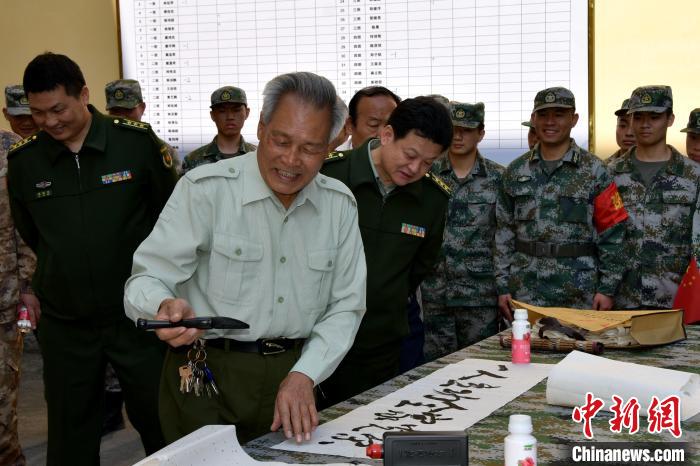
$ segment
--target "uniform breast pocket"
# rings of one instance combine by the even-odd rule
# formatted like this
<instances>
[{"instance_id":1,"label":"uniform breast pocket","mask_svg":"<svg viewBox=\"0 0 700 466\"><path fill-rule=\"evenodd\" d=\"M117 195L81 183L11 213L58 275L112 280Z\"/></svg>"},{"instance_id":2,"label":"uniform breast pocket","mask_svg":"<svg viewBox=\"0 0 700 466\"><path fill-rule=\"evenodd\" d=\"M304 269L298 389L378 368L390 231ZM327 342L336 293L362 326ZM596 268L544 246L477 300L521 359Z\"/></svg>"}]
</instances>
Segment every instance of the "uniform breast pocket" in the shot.
<instances>
[{"instance_id":1,"label":"uniform breast pocket","mask_svg":"<svg viewBox=\"0 0 700 466\"><path fill-rule=\"evenodd\" d=\"M322 249L307 252L307 270L301 278L301 286L300 295L302 300L301 305L307 311L315 311L321 308L325 308L330 298L330 294L334 269L336 265L336 261L337 249Z\"/></svg>"},{"instance_id":2,"label":"uniform breast pocket","mask_svg":"<svg viewBox=\"0 0 700 466\"><path fill-rule=\"evenodd\" d=\"M691 208L694 204L694 197L690 192L680 191L664 191L662 194L662 206L661 219L663 225L672 227L682 225L690 225Z\"/></svg>"},{"instance_id":3,"label":"uniform breast pocket","mask_svg":"<svg viewBox=\"0 0 700 466\"><path fill-rule=\"evenodd\" d=\"M262 245L248 239L220 233L214 233L209 268L209 280L207 292L210 297L227 303L233 303L248 304L253 302L259 291L257 285L263 257L263 249Z\"/></svg>"},{"instance_id":4,"label":"uniform breast pocket","mask_svg":"<svg viewBox=\"0 0 700 466\"><path fill-rule=\"evenodd\" d=\"M514 219L522 221L530 221L536 218L537 205L534 196L531 194L517 194L514 199Z\"/></svg>"},{"instance_id":5,"label":"uniform breast pocket","mask_svg":"<svg viewBox=\"0 0 700 466\"><path fill-rule=\"evenodd\" d=\"M496 197L495 193L482 193L480 196L476 196L469 200L468 207L470 213L471 223L469 224L482 226L485 225L490 225L495 223L495 211Z\"/></svg>"},{"instance_id":6,"label":"uniform breast pocket","mask_svg":"<svg viewBox=\"0 0 700 466\"><path fill-rule=\"evenodd\" d=\"M559 196L559 220L562 222L586 223L591 216L588 211L588 202L587 198L582 198L566 196Z\"/></svg>"}]
</instances>

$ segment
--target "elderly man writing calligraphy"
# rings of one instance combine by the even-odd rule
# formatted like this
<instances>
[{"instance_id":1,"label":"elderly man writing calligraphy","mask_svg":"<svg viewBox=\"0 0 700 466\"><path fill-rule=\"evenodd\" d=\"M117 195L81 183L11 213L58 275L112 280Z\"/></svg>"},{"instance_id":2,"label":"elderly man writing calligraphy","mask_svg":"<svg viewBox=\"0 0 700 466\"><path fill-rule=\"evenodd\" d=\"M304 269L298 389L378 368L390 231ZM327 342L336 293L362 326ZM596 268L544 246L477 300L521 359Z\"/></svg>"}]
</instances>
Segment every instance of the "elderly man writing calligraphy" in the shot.
<instances>
[{"instance_id":1,"label":"elderly man writing calligraphy","mask_svg":"<svg viewBox=\"0 0 700 466\"><path fill-rule=\"evenodd\" d=\"M354 197L340 181L319 174L330 141L343 124L343 114L336 101L336 92L329 80L311 73L299 72L278 76L266 85L258 131L258 151L191 170L180 180L151 234L135 252L132 275L126 284L125 305L130 318L146 317L175 322L196 316L223 316L236 318L251 324L247 331L198 330L181 327L157 330L158 336L170 345L161 379L160 418L166 440L171 442L206 424L236 424L239 439L245 441L281 427L287 437L307 441L318 422L312 388L331 374L351 345L365 309L366 268ZM220 395L209 397L180 392L179 368L187 364L189 347L200 337L205 342L206 362L215 379Z\"/></svg>"}]
</instances>

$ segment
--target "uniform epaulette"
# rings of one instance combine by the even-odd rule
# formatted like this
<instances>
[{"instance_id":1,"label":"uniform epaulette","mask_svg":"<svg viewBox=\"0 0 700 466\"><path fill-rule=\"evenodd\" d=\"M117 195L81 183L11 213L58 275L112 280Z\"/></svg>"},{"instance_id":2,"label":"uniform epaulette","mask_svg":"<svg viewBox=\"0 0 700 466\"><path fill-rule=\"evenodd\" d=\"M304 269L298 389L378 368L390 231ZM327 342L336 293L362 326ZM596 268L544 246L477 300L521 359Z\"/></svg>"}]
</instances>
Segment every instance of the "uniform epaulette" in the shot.
<instances>
[{"instance_id":1,"label":"uniform epaulette","mask_svg":"<svg viewBox=\"0 0 700 466\"><path fill-rule=\"evenodd\" d=\"M327 157L325 158L324 163L330 162L331 161L335 161L344 159L347 155L343 152L335 151L337 152L333 152L329 153Z\"/></svg>"},{"instance_id":2,"label":"uniform epaulette","mask_svg":"<svg viewBox=\"0 0 700 466\"><path fill-rule=\"evenodd\" d=\"M425 176L427 178L437 185L446 195L450 196L452 195L452 191L450 187L441 179L436 175L431 172L427 172Z\"/></svg>"},{"instance_id":3,"label":"uniform epaulette","mask_svg":"<svg viewBox=\"0 0 700 466\"><path fill-rule=\"evenodd\" d=\"M36 134L34 134L15 143L15 144L11 145L8 151L8 156L13 154L13 153L17 152L21 149L36 141L38 137Z\"/></svg>"},{"instance_id":4,"label":"uniform epaulette","mask_svg":"<svg viewBox=\"0 0 700 466\"><path fill-rule=\"evenodd\" d=\"M113 123L117 126L134 129L140 130L145 132L150 130L150 124L143 122L134 121L129 119L123 118L113 118Z\"/></svg>"}]
</instances>

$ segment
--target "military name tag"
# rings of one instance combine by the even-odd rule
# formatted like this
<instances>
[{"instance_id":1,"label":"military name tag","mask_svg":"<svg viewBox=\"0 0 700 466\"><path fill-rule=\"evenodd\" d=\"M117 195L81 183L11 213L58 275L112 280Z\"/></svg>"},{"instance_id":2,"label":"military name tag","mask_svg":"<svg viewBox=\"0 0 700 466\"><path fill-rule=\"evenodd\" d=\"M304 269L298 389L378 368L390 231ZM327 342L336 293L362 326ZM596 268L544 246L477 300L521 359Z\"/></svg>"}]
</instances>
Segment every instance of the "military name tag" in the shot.
<instances>
[{"instance_id":1,"label":"military name tag","mask_svg":"<svg viewBox=\"0 0 700 466\"><path fill-rule=\"evenodd\" d=\"M405 223L402 223L401 232L402 233L423 238L425 237L426 231L425 227L417 226Z\"/></svg>"},{"instance_id":2,"label":"military name tag","mask_svg":"<svg viewBox=\"0 0 700 466\"><path fill-rule=\"evenodd\" d=\"M124 181L132 179L132 175L130 170L127 170L119 172L113 173L101 176L101 180L102 184L110 184Z\"/></svg>"}]
</instances>

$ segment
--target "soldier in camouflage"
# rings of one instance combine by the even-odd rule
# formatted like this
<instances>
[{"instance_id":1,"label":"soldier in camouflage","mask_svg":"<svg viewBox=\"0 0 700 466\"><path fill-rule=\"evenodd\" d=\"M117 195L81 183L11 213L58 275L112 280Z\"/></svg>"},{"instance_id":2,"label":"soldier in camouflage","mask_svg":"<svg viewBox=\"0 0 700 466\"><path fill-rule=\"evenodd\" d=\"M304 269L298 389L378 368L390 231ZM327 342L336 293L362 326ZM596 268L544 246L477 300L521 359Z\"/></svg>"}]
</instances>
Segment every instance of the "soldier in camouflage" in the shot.
<instances>
[{"instance_id":1,"label":"soldier in camouflage","mask_svg":"<svg viewBox=\"0 0 700 466\"><path fill-rule=\"evenodd\" d=\"M537 305L610 310L623 273L622 252L626 215L614 185L601 160L578 146L569 134L578 121L573 94L566 88L556 87L537 92L531 118L539 140L535 147L512 162L503 174L503 188L498 198L495 264L499 311L511 321L510 297Z\"/></svg>"},{"instance_id":2,"label":"soldier in camouflage","mask_svg":"<svg viewBox=\"0 0 700 466\"><path fill-rule=\"evenodd\" d=\"M689 158L694 161L700 163L700 108L697 108L690 112L688 126L680 131L686 133L686 153Z\"/></svg>"},{"instance_id":3,"label":"soldier in camouflage","mask_svg":"<svg viewBox=\"0 0 700 466\"><path fill-rule=\"evenodd\" d=\"M619 148L619 149L604 161L608 164L613 163L626 153L630 148L634 146L636 142L632 128L631 116L628 112L629 108L629 99L625 99L619 109L614 112L617 117L616 132L616 142Z\"/></svg>"},{"instance_id":4,"label":"soldier in camouflage","mask_svg":"<svg viewBox=\"0 0 700 466\"><path fill-rule=\"evenodd\" d=\"M28 137L35 133L39 130L31 115L29 104L22 85L12 85L5 88L6 107L3 109L3 113L13 132L23 138Z\"/></svg>"},{"instance_id":5,"label":"soldier in camouflage","mask_svg":"<svg viewBox=\"0 0 700 466\"><path fill-rule=\"evenodd\" d=\"M146 103L144 102L140 85L138 81L130 79L122 79L112 81L106 84L105 88L106 108L107 113L111 116L116 116L129 119L135 121L141 122L146 108ZM177 150L166 142L161 140L169 153L175 167L179 173L181 163L179 159Z\"/></svg>"},{"instance_id":6,"label":"soldier in camouflage","mask_svg":"<svg viewBox=\"0 0 700 466\"><path fill-rule=\"evenodd\" d=\"M20 362L22 350L21 339L16 326L17 306L20 302L28 307L33 325L40 312L39 302L31 290L30 283L36 264L35 256L22 240L16 231L10 211L6 180L7 168L7 152L11 146L21 139L11 132L0 130L0 446L0 465L25 465L25 460L20 447L17 432L17 391L19 382Z\"/></svg>"},{"instance_id":7,"label":"soldier in camouflage","mask_svg":"<svg viewBox=\"0 0 700 466\"><path fill-rule=\"evenodd\" d=\"M496 225L495 217L496 201L501 182L503 167L483 157L477 147L484 136L484 103L473 104L450 102L449 106L453 127L453 139L447 153L433 164L432 171L444 181L453 191L448 206L447 219L440 256L433 273L427 277L421 286L425 329L425 359L433 360L488 337L496 333L498 317L496 289L492 258Z\"/></svg>"},{"instance_id":8,"label":"soldier in camouflage","mask_svg":"<svg viewBox=\"0 0 700 466\"><path fill-rule=\"evenodd\" d=\"M666 143L667 131L674 121L671 87L666 86L646 86L635 89L630 99L630 112L637 145L608 167L630 216L625 243L625 258L627 266L621 288L615 298L617 307L627 309L656 309L671 308L679 284L693 253L693 247L697 252L700 227L700 165L686 158L672 146Z\"/></svg>"},{"instance_id":9,"label":"soldier in camouflage","mask_svg":"<svg viewBox=\"0 0 700 466\"><path fill-rule=\"evenodd\" d=\"M534 127L531 121L527 120L529 121L524 121L520 124L528 128L527 140L529 149L532 150L537 142L538 142L536 132Z\"/></svg>"},{"instance_id":10,"label":"soldier in camouflage","mask_svg":"<svg viewBox=\"0 0 700 466\"><path fill-rule=\"evenodd\" d=\"M214 91L211 96L210 116L217 128L217 133L212 142L197 149L185 156L182 166L182 173L186 172L201 164L212 163L256 150L256 146L245 141L241 133L244 124L250 113L245 92L239 88L231 86L225 86Z\"/></svg>"}]
</instances>

